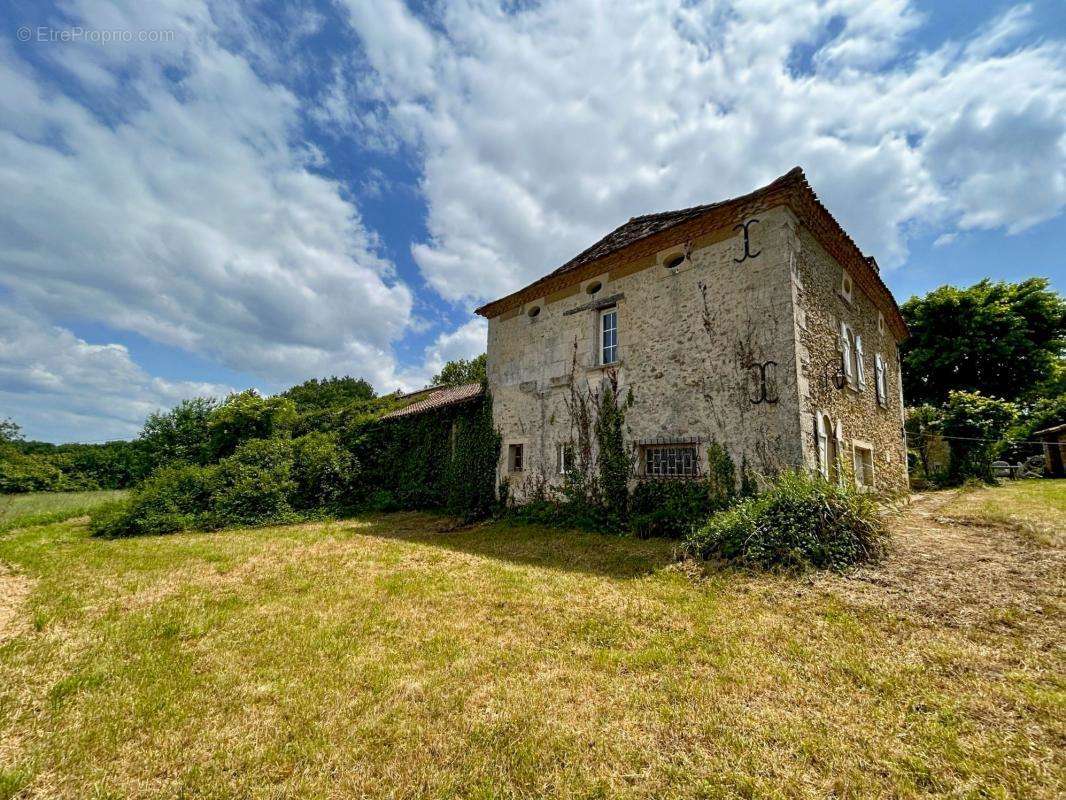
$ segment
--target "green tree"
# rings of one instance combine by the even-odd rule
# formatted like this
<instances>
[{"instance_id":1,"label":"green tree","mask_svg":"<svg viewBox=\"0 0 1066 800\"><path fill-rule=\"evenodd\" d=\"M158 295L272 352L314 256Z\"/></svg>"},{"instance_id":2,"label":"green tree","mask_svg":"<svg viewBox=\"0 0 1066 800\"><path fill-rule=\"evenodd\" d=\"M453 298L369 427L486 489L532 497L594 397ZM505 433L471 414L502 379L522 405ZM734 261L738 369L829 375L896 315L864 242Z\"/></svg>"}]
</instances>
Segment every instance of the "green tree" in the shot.
<instances>
[{"instance_id":1,"label":"green tree","mask_svg":"<svg viewBox=\"0 0 1066 800\"><path fill-rule=\"evenodd\" d=\"M930 473L930 464L932 447L936 439L936 434L942 433L943 417L943 411L939 408L926 403L919 406L907 408L906 413L905 428L909 445L915 452L921 465L921 474L928 477Z\"/></svg>"},{"instance_id":2,"label":"green tree","mask_svg":"<svg viewBox=\"0 0 1066 800\"><path fill-rule=\"evenodd\" d=\"M294 402L297 413L302 414L315 411L321 411L343 407L354 401L363 401L375 399L376 393L372 386L364 379L347 376L341 377L332 376L324 379L313 378L282 393L281 394Z\"/></svg>"},{"instance_id":3,"label":"green tree","mask_svg":"<svg viewBox=\"0 0 1066 800\"><path fill-rule=\"evenodd\" d=\"M238 393L232 394L209 415L208 422L211 460L215 460L227 457L235 452L242 443L254 439L286 438L290 436L297 417L293 400L282 396L262 397L254 388Z\"/></svg>"},{"instance_id":4,"label":"green tree","mask_svg":"<svg viewBox=\"0 0 1066 800\"><path fill-rule=\"evenodd\" d=\"M8 417L7 419L0 419L0 449L5 445L22 440L21 427Z\"/></svg>"},{"instance_id":5,"label":"green tree","mask_svg":"<svg viewBox=\"0 0 1066 800\"><path fill-rule=\"evenodd\" d=\"M447 362L439 373L432 378L431 385L436 386L457 386L469 383L482 382L486 381L486 354L482 354L471 360L459 359Z\"/></svg>"},{"instance_id":6,"label":"green tree","mask_svg":"<svg viewBox=\"0 0 1066 800\"><path fill-rule=\"evenodd\" d=\"M184 400L169 411L153 413L147 418L139 438L147 461L149 472L164 464L183 463L203 465L209 462L212 454L210 437L209 420L219 406L218 400L201 397Z\"/></svg>"},{"instance_id":7,"label":"green tree","mask_svg":"<svg viewBox=\"0 0 1066 800\"><path fill-rule=\"evenodd\" d=\"M941 432L949 441L951 454L948 478L957 483L969 477L975 477L985 480L992 479L990 466L998 443L1018 417L1019 411L1016 404L975 392L951 391L942 412Z\"/></svg>"},{"instance_id":8,"label":"green tree","mask_svg":"<svg viewBox=\"0 0 1066 800\"><path fill-rule=\"evenodd\" d=\"M606 381L597 403L597 414L594 427L597 445L597 463L599 475L599 485L606 511L615 527L621 528L628 519L629 503L628 483L633 470L633 459L626 445L624 436L626 412L632 404L632 393L622 400L619 396L616 379L612 376L610 380Z\"/></svg>"},{"instance_id":9,"label":"green tree","mask_svg":"<svg viewBox=\"0 0 1066 800\"><path fill-rule=\"evenodd\" d=\"M1012 400L1036 399L1043 391L1042 387L1061 370L1066 348L1066 301L1041 278L1033 278L1017 283L982 281L965 290L945 285L920 298L911 298L900 308L912 334L902 347L904 395L909 404L943 404L952 391L976 392Z\"/></svg>"}]
</instances>

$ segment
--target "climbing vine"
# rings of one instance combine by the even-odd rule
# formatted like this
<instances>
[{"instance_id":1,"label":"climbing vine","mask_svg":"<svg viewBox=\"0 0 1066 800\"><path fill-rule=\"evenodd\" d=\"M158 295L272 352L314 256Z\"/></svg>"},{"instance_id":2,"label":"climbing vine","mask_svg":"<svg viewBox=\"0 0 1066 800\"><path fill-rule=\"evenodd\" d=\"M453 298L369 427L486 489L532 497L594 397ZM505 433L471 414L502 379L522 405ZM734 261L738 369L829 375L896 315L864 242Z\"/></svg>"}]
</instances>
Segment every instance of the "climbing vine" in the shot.
<instances>
[{"instance_id":1,"label":"climbing vine","mask_svg":"<svg viewBox=\"0 0 1066 800\"><path fill-rule=\"evenodd\" d=\"M383 510L440 508L468 520L489 516L496 503L495 471L500 449L500 437L492 423L492 399L487 390L480 400L434 413L376 420L369 425L359 424L346 432L345 444L364 466L365 479L355 499L356 505L369 505Z\"/></svg>"}]
</instances>

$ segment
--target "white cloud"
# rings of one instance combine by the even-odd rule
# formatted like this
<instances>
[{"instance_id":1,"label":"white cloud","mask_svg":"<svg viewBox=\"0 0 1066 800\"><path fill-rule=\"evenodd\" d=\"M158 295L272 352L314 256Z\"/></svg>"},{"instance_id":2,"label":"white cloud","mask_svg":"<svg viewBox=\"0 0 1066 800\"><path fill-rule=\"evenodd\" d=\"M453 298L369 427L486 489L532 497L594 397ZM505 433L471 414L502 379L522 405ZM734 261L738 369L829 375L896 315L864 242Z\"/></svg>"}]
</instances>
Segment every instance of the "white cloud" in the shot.
<instances>
[{"instance_id":1,"label":"white cloud","mask_svg":"<svg viewBox=\"0 0 1066 800\"><path fill-rule=\"evenodd\" d=\"M427 377L439 373L448 361L474 358L486 351L487 337L487 321L479 317L471 320L453 331L441 334L427 350L422 371Z\"/></svg>"},{"instance_id":2,"label":"white cloud","mask_svg":"<svg viewBox=\"0 0 1066 800\"><path fill-rule=\"evenodd\" d=\"M92 28L177 31L171 44L98 45L34 44L77 81L84 96L59 91L9 49L0 48L0 283L50 319L95 319L207 357L278 384L321 374L352 372L382 385L391 381L397 367L390 346L411 324L412 294L378 253L377 242L338 183L313 171L323 156L301 139L297 98L280 84L269 83L252 67L273 57L259 45L242 56L245 19L239 9L220 2L141 3L136 0L106 4L87 1L65 4L71 22ZM298 30L312 32L318 21L304 17Z\"/></svg>"},{"instance_id":3,"label":"white cloud","mask_svg":"<svg viewBox=\"0 0 1066 800\"><path fill-rule=\"evenodd\" d=\"M347 0L351 19L378 80L362 82L368 99L388 101L393 128L421 155L429 237L412 251L428 283L447 299L467 301L496 297L548 272L633 214L686 206L743 193L801 163L818 192L860 245L890 269L905 261L910 231L1001 227L1012 233L1062 212L1066 199L1066 50L1061 40L1022 40L1028 29L1029 9L1013 9L965 42L948 42L933 51L907 50L907 37L923 20L907 0L752 1L735 4L648 0L619 4L590 0L550 0L506 13L490 2L467 0L446 4L431 22L412 14L400 0Z\"/></svg>"},{"instance_id":4,"label":"white cloud","mask_svg":"<svg viewBox=\"0 0 1066 800\"><path fill-rule=\"evenodd\" d=\"M147 415L157 410L171 407L182 399L197 396L223 397L231 391L232 387L204 382L170 381L151 376L133 362L126 348L119 344L90 344L76 337L68 330L53 326L31 310L0 304L0 417L12 417L21 425L27 437L63 441L99 441L131 437L139 431Z\"/></svg>"}]
</instances>

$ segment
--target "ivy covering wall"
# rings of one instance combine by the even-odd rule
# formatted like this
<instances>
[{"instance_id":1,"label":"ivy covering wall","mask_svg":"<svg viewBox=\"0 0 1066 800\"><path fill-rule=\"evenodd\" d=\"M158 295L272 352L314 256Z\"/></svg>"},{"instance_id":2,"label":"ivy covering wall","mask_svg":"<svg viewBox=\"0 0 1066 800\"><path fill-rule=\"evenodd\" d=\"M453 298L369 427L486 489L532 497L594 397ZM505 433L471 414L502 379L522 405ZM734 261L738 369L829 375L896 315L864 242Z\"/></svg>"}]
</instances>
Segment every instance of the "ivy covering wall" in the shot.
<instances>
[{"instance_id":1,"label":"ivy covering wall","mask_svg":"<svg viewBox=\"0 0 1066 800\"><path fill-rule=\"evenodd\" d=\"M492 397L486 392L481 398L464 404L417 415L380 420L350 432L344 444L364 468L363 496L355 501L384 508L415 509L441 508L466 520L486 516L495 504L495 471L500 449L500 438L492 424Z\"/></svg>"}]
</instances>

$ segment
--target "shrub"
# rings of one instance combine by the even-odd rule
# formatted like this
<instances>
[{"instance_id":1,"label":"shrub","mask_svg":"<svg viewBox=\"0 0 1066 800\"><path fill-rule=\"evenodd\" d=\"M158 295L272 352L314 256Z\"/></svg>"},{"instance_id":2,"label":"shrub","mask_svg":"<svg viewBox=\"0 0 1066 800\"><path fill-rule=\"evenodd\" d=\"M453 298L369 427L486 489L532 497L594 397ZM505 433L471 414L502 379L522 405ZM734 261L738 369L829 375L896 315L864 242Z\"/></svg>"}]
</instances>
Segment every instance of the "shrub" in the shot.
<instances>
[{"instance_id":1,"label":"shrub","mask_svg":"<svg viewBox=\"0 0 1066 800\"><path fill-rule=\"evenodd\" d=\"M365 504L366 510L375 513L386 513L400 510L400 505L395 497L390 491L379 489L372 492L367 499Z\"/></svg>"},{"instance_id":2,"label":"shrub","mask_svg":"<svg viewBox=\"0 0 1066 800\"><path fill-rule=\"evenodd\" d=\"M344 500L358 470L358 464L350 454L339 446L336 436L323 433L311 433L292 440L292 461L291 476L294 486L290 503L295 508L305 510L334 505Z\"/></svg>"},{"instance_id":3,"label":"shrub","mask_svg":"<svg viewBox=\"0 0 1066 800\"><path fill-rule=\"evenodd\" d=\"M490 516L496 508L495 478L496 466L500 454L501 438L493 423L493 412L491 396L486 392L486 398L466 412L457 416L454 423L455 436L446 476L446 507L449 512L470 521Z\"/></svg>"},{"instance_id":4,"label":"shrub","mask_svg":"<svg viewBox=\"0 0 1066 800\"><path fill-rule=\"evenodd\" d=\"M992 481L991 466L995 442L1001 439L1018 415L1018 409L1015 404L996 398L984 396L977 392L952 391L943 410L942 433L951 440L949 475L951 482L958 484L971 477L987 481Z\"/></svg>"},{"instance_id":5,"label":"shrub","mask_svg":"<svg viewBox=\"0 0 1066 800\"><path fill-rule=\"evenodd\" d=\"M106 505L95 510L91 515L90 527L94 535L116 537L167 533L201 527L207 523L206 513L210 507L211 496L215 478L215 468L190 465L179 465L160 469L135 490L126 503Z\"/></svg>"},{"instance_id":6,"label":"shrub","mask_svg":"<svg viewBox=\"0 0 1066 800\"><path fill-rule=\"evenodd\" d=\"M715 515L706 525L687 539L684 546L689 554L702 558L719 558L758 568L826 568L837 569L880 556L885 550L887 537L874 500L851 486L841 486L803 472L788 472L773 480L763 494L744 500L733 508Z\"/></svg>"},{"instance_id":7,"label":"shrub","mask_svg":"<svg viewBox=\"0 0 1066 800\"><path fill-rule=\"evenodd\" d=\"M213 409L208 416L209 451L211 459L220 459L232 455L242 443L257 439L288 438L297 419L294 401L282 396L262 397L254 389L232 394L219 406Z\"/></svg>"},{"instance_id":8,"label":"shrub","mask_svg":"<svg viewBox=\"0 0 1066 800\"><path fill-rule=\"evenodd\" d=\"M132 503L128 500L118 500L99 505L90 512L89 531L94 536L112 538L132 534L127 529L129 513Z\"/></svg>"},{"instance_id":9,"label":"shrub","mask_svg":"<svg viewBox=\"0 0 1066 800\"><path fill-rule=\"evenodd\" d=\"M631 514L630 527L634 534L641 538L656 537L682 539L690 535L694 529L704 523L711 514L726 507L733 493L726 494L710 480L660 479L643 481L636 486L631 501Z\"/></svg>"},{"instance_id":10,"label":"shrub","mask_svg":"<svg viewBox=\"0 0 1066 800\"><path fill-rule=\"evenodd\" d=\"M256 525L270 522L290 520L295 517L289 500L295 494L296 484L292 479L293 463L293 443L285 439L256 439L242 443L232 456L222 459L217 467L211 500L212 524L219 527L227 525Z\"/></svg>"},{"instance_id":11,"label":"shrub","mask_svg":"<svg viewBox=\"0 0 1066 800\"><path fill-rule=\"evenodd\" d=\"M63 488L63 473L45 458L32 455L26 455L16 452L5 453L0 455L0 493L20 493L42 491L56 491Z\"/></svg>"},{"instance_id":12,"label":"shrub","mask_svg":"<svg viewBox=\"0 0 1066 800\"><path fill-rule=\"evenodd\" d=\"M735 501L737 494L735 465L727 450L721 444L711 441L707 451L708 473L705 479L696 480L674 479L642 481L635 490L631 502L631 529L639 538L656 537L682 539L688 536L712 514L728 507Z\"/></svg>"}]
</instances>

